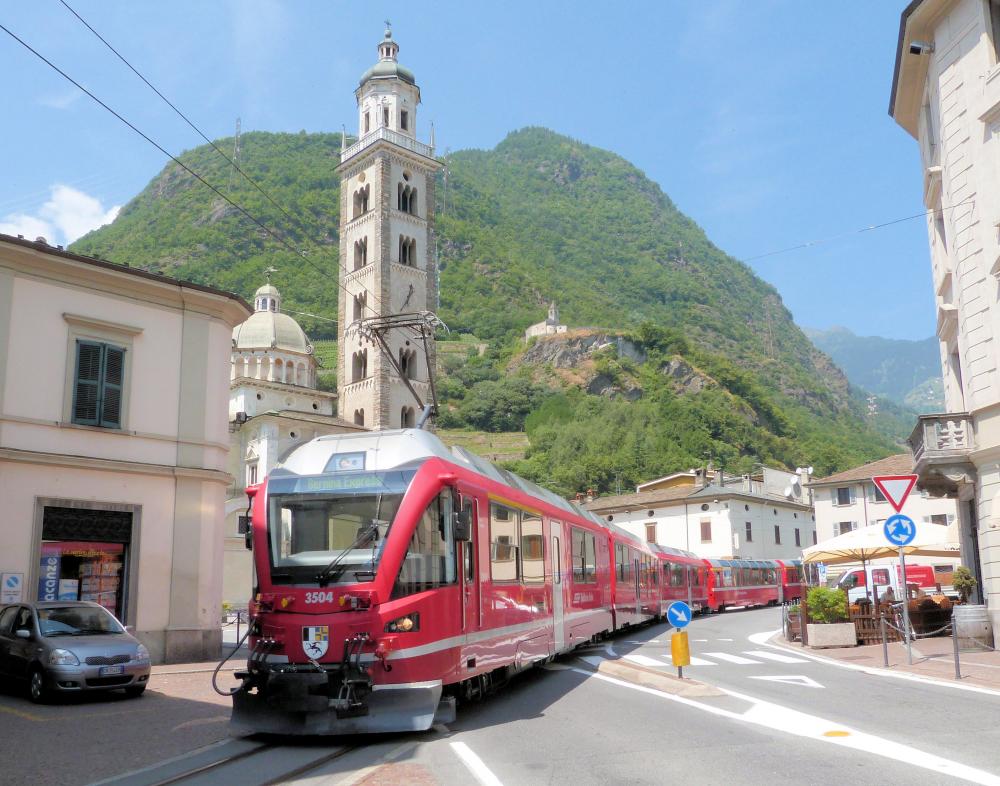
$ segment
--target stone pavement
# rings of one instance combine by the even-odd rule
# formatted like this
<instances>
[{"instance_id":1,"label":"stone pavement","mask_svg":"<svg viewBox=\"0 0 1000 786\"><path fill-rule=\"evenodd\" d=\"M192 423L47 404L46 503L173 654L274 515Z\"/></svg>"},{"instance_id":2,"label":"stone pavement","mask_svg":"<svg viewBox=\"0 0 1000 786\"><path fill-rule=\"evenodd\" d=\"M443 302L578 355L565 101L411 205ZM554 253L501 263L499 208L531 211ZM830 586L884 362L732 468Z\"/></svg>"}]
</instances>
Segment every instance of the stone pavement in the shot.
<instances>
[{"instance_id":1,"label":"stone pavement","mask_svg":"<svg viewBox=\"0 0 1000 786\"><path fill-rule=\"evenodd\" d=\"M11 687L0 693L0 758L17 766L6 766L0 780L6 786L35 785L72 786L88 784L178 756L227 738L231 700L214 692L210 679L217 662L155 665L145 695L131 700L119 692L78 694L49 705L32 705L23 689ZM246 654L237 654L220 670L219 687L224 690L237 684L231 673L245 666Z\"/></svg>"},{"instance_id":2,"label":"stone pavement","mask_svg":"<svg viewBox=\"0 0 1000 786\"><path fill-rule=\"evenodd\" d=\"M963 651L958 654L961 679L956 679L952 638L945 636L917 640L911 643L913 665L907 665L905 645L901 642L888 643L888 671L905 672L958 684L1000 690L1000 651ZM854 666L886 669L882 644L848 647L813 649L804 647L799 643L786 642L779 633L771 641L786 648L840 661Z\"/></svg>"}]
</instances>

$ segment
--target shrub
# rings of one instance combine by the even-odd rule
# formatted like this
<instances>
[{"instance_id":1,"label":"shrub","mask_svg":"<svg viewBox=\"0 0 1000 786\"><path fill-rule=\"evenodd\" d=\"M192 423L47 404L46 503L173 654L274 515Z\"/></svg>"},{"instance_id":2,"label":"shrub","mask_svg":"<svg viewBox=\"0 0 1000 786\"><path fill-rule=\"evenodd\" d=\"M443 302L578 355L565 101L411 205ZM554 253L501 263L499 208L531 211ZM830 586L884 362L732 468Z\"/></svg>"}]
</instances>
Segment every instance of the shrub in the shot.
<instances>
[{"instance_id":1,"label":"shrub","mask_svg":"<svg viewBox=\"0 0 1000 786\"><path fill-rule=\"evenodd\" d=\"M834 623L846 621L848 617L847 595L844 591L819 587L814 587L809 590L806 601L810 620L820 623Z\"/></svg>"},{"instance_id":2,"label":"shrub","mask_svg":"<svg viewBox=\"0 0 1000 786\"><path fill-rule=\"evenodd\" d=\"M952 584L955 590L960 594L963 601L968 602L971 593L978 583L969 569L965 566L959 566L954 570Z\"/></svg>"}]
</instances>

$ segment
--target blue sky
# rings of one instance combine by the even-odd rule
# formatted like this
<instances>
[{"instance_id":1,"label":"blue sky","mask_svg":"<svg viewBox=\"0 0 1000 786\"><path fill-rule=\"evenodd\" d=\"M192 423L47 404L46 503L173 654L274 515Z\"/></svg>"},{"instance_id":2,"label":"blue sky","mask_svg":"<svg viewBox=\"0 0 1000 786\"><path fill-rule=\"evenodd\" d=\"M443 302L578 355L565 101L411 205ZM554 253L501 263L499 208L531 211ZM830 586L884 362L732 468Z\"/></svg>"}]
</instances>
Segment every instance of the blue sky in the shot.
<instances>
[{"instance_id":1,"label":"blue sky","mask_svg":"<svg viewBox=\"0 0 1000 786\"><path fill-rule=\"evenodd\" d=\"M513 129L537 124L611 150L640 166L724 250L741 260L843 234L838 240L748 262L761 276L776 286L799 324L814 327L847 326L859 334L918 339L933 334L934 317L925 223L922 218L859 234L861 228L923 212L917 144L886 115L902 1L703 0L619 4L568 2L448 2L426 3L245 0L174 0L170 3L66 0L211 137L231 136L238 116L245 130L357 131L353 91L360 75L374 60L386 17L391 19L402 62L415 71L423 96L418 133L425 139L434 121L438 151L492 147ZM43 229L51 242L65 242L110 218L163 167L164 157L0 31L0 66L5 92L0 124L0 231ZM0 5L0 21L174 153L196 146L202 141L68 12L58 0Z\"/></svg>"}]
</instances>

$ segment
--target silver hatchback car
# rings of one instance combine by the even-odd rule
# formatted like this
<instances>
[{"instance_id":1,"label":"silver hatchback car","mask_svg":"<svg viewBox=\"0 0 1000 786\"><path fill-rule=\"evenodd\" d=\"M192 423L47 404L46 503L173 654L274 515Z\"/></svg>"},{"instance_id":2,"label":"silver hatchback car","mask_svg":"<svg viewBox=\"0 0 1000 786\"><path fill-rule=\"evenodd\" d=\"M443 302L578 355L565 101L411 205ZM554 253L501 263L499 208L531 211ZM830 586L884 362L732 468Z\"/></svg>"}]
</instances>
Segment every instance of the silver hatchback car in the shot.
<instances>
[{"instance_id":1,"label":"silver hatchback car","mask_svg":"<svg viewBox=\"0 0 1000 786\"><path fill-rule=\"evenodd\" d=\"M150 675L150 658L146 647L128 633L113 615L96 603L53 601L47 602L22 603L0 607L0 679L28 682L31 700L42 703L59 693L122 689L130 696L140 696L145 689Z\"/></svg>"}]
</instances>

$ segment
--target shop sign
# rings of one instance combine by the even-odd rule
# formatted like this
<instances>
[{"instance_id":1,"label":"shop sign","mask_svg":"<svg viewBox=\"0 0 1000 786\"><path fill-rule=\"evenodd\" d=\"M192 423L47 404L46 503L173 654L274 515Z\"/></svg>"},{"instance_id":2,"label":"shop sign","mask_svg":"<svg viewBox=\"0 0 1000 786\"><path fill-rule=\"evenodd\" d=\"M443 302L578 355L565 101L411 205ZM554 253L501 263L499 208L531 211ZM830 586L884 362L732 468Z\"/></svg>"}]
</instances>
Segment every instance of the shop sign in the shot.
<instances>
[{"instance_id":1,"label":"shop sign","mask_svg":"<svg viewBox=\"0 0 1000 786\"><path fill-rule=\"evenodd\" d=\"M4 604L17 603L23 600L24 573L2 573L0 576L0 604Z\"/></svg>"},{"instance_id":2,"label":"shop sign","mask_svg":"<svg viewBox=\"0 0 1000 786\"><path fill-rule=\"evenodd\" d=\"M59 556L53 555L45 555L41 557L40 566L38 598L41 601L53 601L58 600L61 560Z\"/></svg>"}]
</instances>

